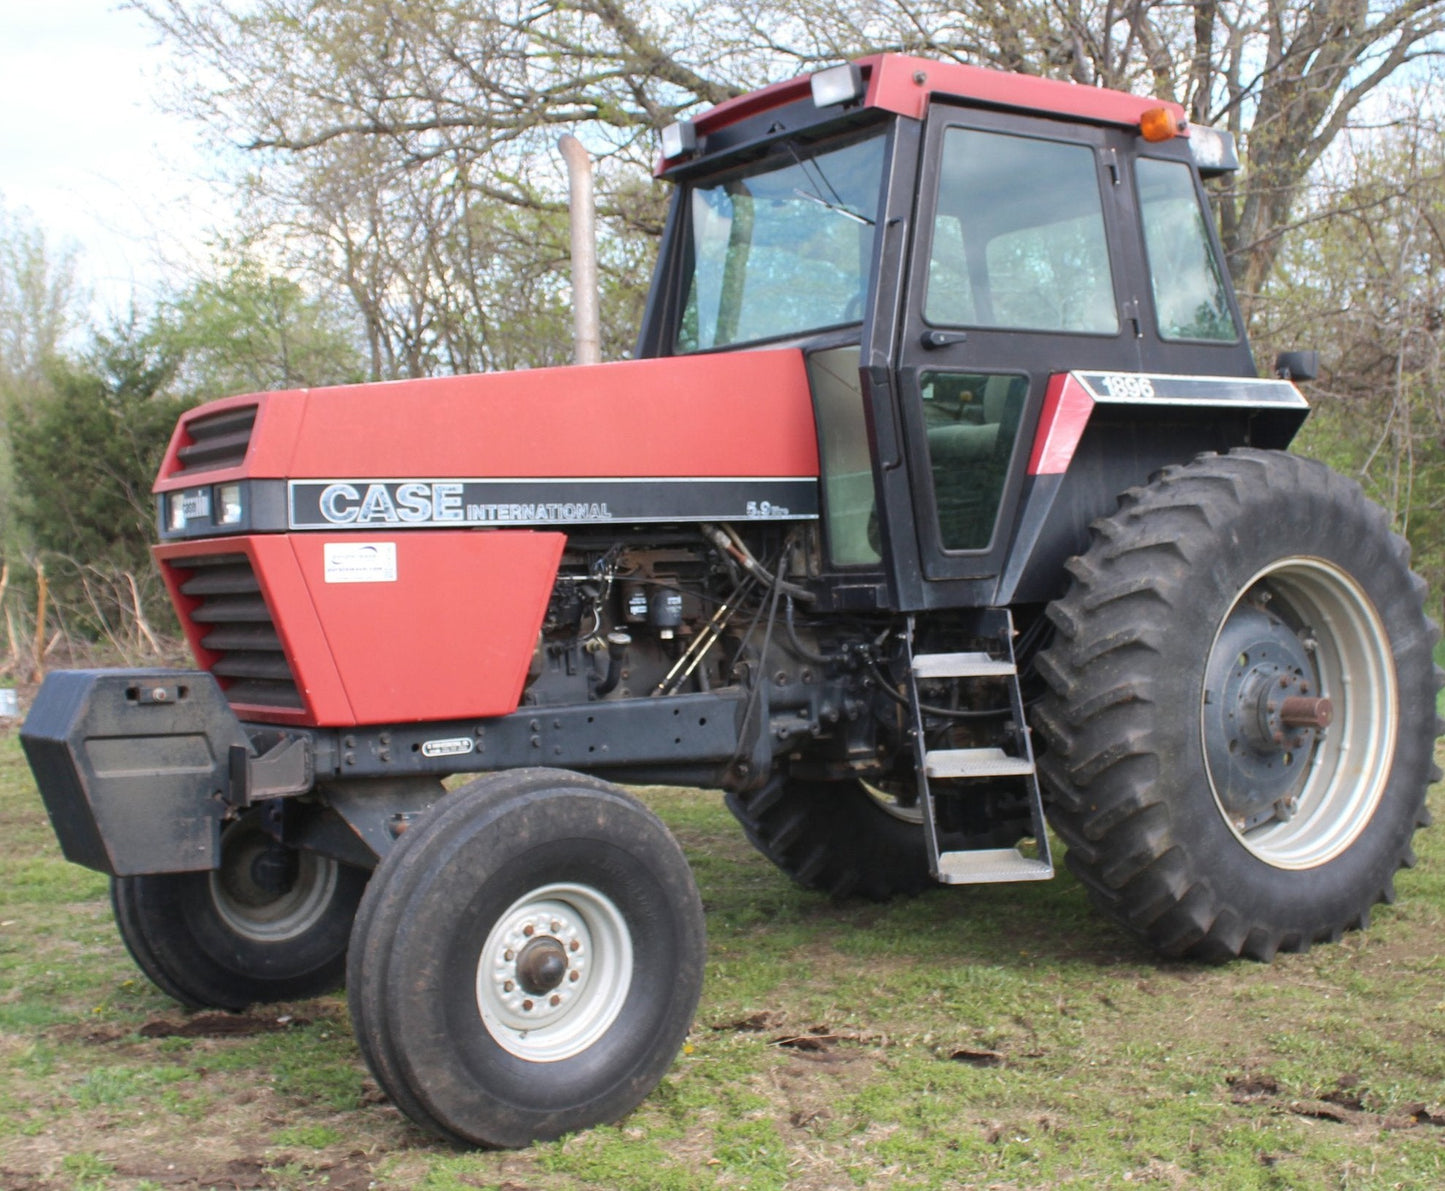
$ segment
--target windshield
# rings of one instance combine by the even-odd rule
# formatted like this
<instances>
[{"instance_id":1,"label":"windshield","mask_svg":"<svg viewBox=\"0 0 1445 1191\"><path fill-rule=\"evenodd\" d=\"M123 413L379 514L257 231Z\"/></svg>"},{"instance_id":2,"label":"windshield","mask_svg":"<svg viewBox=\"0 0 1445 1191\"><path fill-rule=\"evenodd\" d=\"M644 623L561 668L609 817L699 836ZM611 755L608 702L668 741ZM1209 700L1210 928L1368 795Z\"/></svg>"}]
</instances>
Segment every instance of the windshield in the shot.
<instances>
[{"instance_id":1,"label":"windshield","mask_svg":"<svg viewBox=\"0 0 1445 1191\"><path fill-rule=\"evenodd\" d=\"M878 133L866 139L806 156L789 146L762 165L690 191L691 255L686 302L674 349L686 352L794 335L860 320L866 292L880 200L885 138Z\"/></svg>"}]
</instances>

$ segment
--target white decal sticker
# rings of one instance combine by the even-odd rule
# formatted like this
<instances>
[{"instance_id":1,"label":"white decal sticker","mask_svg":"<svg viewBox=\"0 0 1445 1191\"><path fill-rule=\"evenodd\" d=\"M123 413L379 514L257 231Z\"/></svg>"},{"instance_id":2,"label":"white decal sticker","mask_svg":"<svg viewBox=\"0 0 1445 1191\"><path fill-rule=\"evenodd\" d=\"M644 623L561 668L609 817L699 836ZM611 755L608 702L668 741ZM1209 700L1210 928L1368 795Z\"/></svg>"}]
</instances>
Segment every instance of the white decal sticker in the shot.
<instances>
[{"instance_id":1,"label":"white decal sticker","mask_svg":"<svg viewBox=\"0 0 1445 1191\"><path fill-rule=\"evenodd\" d=\"M210 492L208 488L193 493L187 492L182 495L181 502L184 517L187 521L209 517L211 511Z\"/></svg>"},{"instance_id":2,"label":"white decal sticker","mask_svg":"<svg viewBox=\"0 0 1445 1191\"><path fill-rule=\"evenodd\" d=\"M425 757L439 757L464 755L472 753L474 748L473 740L468 737L434 740L424 742L420 750Z\"/></svg>"},{"instance_id":3,"label":"white decal sticker","mask_svg":"<svg viewBox=\"0 0 1445 1191\"><path fill-rule=\"evenodd\" d=\"M395 582L397 578L396 544L392 542L379 543L324 543L324 575L326 583L364 583Z\"/></svg>"},{"instance_id":4,"label":"white decal sticker","mask_svg":"<svg viewBox=\"0 0 1445 1191\"><path fill-rule=\"evenodd\" d=\"M1108 396L1121 401L1145 401L1155 398L1156 394L1152 379L1148 375L1132 374L1103 374L1101 383Z\"/></svg>"}]
</instances>

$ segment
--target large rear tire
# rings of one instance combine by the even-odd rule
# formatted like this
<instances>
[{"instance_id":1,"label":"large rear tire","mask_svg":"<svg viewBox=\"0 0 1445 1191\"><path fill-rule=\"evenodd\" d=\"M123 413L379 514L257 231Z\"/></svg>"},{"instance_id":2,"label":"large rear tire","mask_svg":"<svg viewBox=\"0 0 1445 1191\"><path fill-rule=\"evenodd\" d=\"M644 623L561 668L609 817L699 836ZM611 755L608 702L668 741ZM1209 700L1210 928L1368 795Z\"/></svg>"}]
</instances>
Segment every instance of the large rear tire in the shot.
<instances>
[{"instance_id":1,"label":"large rear tire","mask_svg":"<svg viewBox=\"0 0 1445 1191\"><path fill-rule=\"evenodd\" d=\"M922 821L911 779L872 786L856 779L806 780L779 774L758 790L728 793L725 801L756 849L800 886L837 897L858 896L880 901L896 896L916 894L931 885Z\"/></svg>"},{"instance_id":2,"label":"large rear tire","mask_svg":"<svg viewBox=\"0 0 1445 1191\"><path fill-rule=\"evenodd\" d=\"M620 1118L650 1094L683 1043L700 994L705 956L705 920L690 869L675 841L653 814L614 785L556 770L521 770L491 775L453 793L409 829L379 867L356 920L348 969L348 993L357 1040L378 1083L413 1121L449 1139L472 1145L515 1147Z\"/></svg>"},{"instance_id":3,"label":"large rear tire","mask_svg":"<svg viewBox=\"0 0 1445 1191\"><path fill-rule=\"evenodd\" d=\"M1431 658L1437 632L1423 612L1424 583L1409 571L1409 548L1356 485L1314 462L1276 452L1242 450L1167 470L1150 485L1127 493L1117 514L1096 523L1091 548L1069 564L1073 586L1049 611L1057 636L1038 664L1051 689L1036 719L1048 747L1040 761L1050 819L1068 847L1068 864L1105 911L1166 955L1219 959L1242 954L1264 960L1367 924L1372 905L1393 899L1393 874L1413 862L1410 838L1427 821L1425 790L1439 774L1432 761L1439 676Z\"/></svg>"},{"instance_id":4,"label":"large rear tire","mask_svg":"<svg viewBox=\"0 0 1445 1191\"><path fill-rule=\"evenodd\" d=\"M254 811L228 826L222 836L221 867L216 871L113 878L111 885L112 904L121 937L137 965L157 987L187 1007L241 1010L251 1004L303 999L340 988L352 923L369 873L316 854L283 847L264 832Z\"/></svg>"}]
</instances>

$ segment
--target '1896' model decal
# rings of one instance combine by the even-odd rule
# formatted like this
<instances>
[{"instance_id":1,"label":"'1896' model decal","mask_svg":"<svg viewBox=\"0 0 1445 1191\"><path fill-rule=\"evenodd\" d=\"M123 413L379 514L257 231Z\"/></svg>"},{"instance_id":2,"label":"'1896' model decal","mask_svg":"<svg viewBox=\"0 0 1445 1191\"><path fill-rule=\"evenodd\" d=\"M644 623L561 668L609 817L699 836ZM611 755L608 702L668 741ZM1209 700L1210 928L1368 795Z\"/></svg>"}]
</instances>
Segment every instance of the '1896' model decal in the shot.
<instances>
[{"instance_id":1,"label":"'1896' model decal","mask_svg":"<svg viewBox=\"0 0 1445 1191\"><path fill-rule=\"evenodd\" d=\"M641 479L451 479L405 480L379 479L295 480L288 484L288 520L290 529L367 529L383 527L447 528L505 526L540 526L650 522L815 519L818 515L818 481L811 477L649 478Z\"/></svg>"}]
</instances>

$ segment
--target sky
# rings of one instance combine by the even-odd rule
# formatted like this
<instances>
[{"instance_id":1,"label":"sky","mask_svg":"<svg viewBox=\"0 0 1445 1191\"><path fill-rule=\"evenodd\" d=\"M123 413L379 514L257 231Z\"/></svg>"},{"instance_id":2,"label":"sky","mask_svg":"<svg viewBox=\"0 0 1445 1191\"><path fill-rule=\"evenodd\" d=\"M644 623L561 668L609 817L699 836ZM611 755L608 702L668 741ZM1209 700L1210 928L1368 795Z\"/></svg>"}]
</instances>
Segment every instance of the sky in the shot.
<instances>
[{"instance_id":1,"label":"sky","mask_svg":"<svg viewBox=\"0 0 1445 1191\"><path fill-rule=\"evenodd\" d=\"M144 18L113 0L0 0L0 200L7 211L43 228L50 246L75 248L80 275L99 315L124 313L133 299L144 309L181 262L205 260L207 233L226 219L225 193L209 182L215 171L193 124L159 109L158 100L176 76L175 67Z\"/></svg>"}]
</instances>

